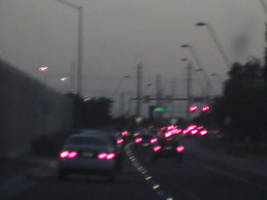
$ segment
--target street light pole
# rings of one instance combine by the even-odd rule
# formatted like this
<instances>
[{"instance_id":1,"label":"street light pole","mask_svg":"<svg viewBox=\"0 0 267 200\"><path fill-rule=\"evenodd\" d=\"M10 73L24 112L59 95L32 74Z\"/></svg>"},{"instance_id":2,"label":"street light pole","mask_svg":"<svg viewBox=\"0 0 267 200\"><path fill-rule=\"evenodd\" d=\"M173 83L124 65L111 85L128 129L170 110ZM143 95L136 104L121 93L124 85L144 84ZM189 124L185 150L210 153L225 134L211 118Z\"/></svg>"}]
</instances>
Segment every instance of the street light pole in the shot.
<instances>
[{"instance_id":1,"label":"street light pole","mask_svg":"<svg viewBox=\"0 0 267 200\"><path fill-rule=\"evenodd\" d=\"M209 102L209 92L211 87L210 82L209 76L208 75L206 71L203 67L203 65L197 53L194 48L190 45L189 44L185 44L180 46L183 48L189 48L190 51L196 62L198 66L198 71L201 71L205 77L206 81L206 100L208 104Z\"/></svg>"},{"instance_id":2,"label":"street light pole","mask_svg":"<svg viewBox=\"0 0 267 200\"><path fill-rule=\"evenodd\" d=\"M196 22L196 26L205 26L207 29L215 44L220 53L223 58L224 61L226 65L230 70L231 67L231 63L223 47L219 41L217 35L214 30L212 26L210 25L212 24L202 22L198 22L197 24Z\"/></svg>"},{"instance_id":3,"label":"street light pole","mask_svg":"<svg viewBox=\"0 0 267 200\"><path fill-rule=\"evenodd\" d=\"M64 0L57 0L57 1L66 5L77 10L78 12L78 55L77 72L77 95L82 96L82 84L83 80L82 79L83 53L83 7Z\"/></svg>"}]
</instances>

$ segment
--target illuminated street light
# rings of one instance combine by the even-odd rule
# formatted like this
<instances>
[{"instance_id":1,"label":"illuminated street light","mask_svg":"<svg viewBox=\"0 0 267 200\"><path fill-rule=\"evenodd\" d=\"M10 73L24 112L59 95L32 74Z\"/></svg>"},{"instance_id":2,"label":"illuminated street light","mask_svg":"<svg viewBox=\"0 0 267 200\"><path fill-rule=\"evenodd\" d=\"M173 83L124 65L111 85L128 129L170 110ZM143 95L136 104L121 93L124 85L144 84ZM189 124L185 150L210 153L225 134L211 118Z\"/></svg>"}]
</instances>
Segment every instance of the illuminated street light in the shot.
<instances>
[{"instance_id":1,"label":"illuminated street light","mask_svg":"<svg viewBox=\"0 0 267 200\"><path fill-rule=\"evenodd\" d=\"M210 26L212 25L204 22L199 22L195 24L197 25L195 26L203 27L201 26L205 26L207 29L210 35L215 43L216 46L220 53L223 58L224 61L226 65L230 70L231 66L231 63L228 57L227 56L223 47L219 41L217 35L214 30L212 26Z\"/></svg>"},{"instance_id":2,"label":"illuminated street light","mask_svg":"<svg viewBox=\"0 0 267 200\"><path fill-rule=\"evenodd\" d=\"M63 77L59 79L61 80L60 81L64 82L70 79L68 78L70 77Z\"/></svg>"},{"instance_id":3,"label":"illuminated street light","mask_svg":"<svg viewBox=\"0 0 267 200\"><path fill-rule=\"evenodd\" d=\"M41 66L40 68L39 66L39 71L43 72L41 71L47 71L48 70L48 66Z\"/></svg>"}]
</instances>

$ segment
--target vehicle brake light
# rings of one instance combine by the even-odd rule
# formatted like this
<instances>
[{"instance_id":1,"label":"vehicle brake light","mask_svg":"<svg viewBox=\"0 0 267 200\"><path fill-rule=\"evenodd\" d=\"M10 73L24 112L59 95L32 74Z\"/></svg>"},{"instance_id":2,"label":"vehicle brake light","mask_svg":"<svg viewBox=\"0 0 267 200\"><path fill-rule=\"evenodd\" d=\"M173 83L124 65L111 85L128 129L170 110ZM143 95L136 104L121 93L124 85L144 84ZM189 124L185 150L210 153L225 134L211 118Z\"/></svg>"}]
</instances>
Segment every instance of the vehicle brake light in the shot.
<instances>
[{"instance_id":1,"label":"vehicle brake light","mask_svg":"<svg viewBox=\"0 0 267 200\"><path fill-rule=\"evenodd\" d=\"M134 137L139 136L139 133L134 133Z\"/></svg>"},{"instance_id":2,"label":"vehicle brake light","mask_svg":"<svg viewBox=\"0 0 267 200\"><path fill-rule=\"evenodd\" d=\"M117 139L116 143L119 144L121 144L125 141L122 139Z\"/></svg>"},{"instance_id":3,"label":"vehicle brake light","mask_svg":"<svg viewBox=\"0 0 267 200\"><path fill-rule=\"evenodd\" d=\"M98 158L102 160L105 159L109 160L114 158L115 156L115 154L113 153L100 153L99 155L98 153Z\"/></svg>"},{"instance_id":4,"label":"vehicle brake light","mask_svg":"<svg viewBox=\"0 0 267 200\"><path fill-rule=\"evenodd\" d=\"M124 136L128 135L129 132L128 131L124 131L120 133L122 134L120 135Z\"/></svg>"},{"instance_id":5,"label":"vehicle brake light","mask_svg":"<svg viewBox=\"0 0 267 200\"><path fill-rule=\"evenodd\" d=\"M177 152L181 152L184 151L184 146L178 146L176 149Z\"/></svg>"},{"instance_id":6,"label":"vehicle brake light","mask_svg":"<svg viewBox=\"0 0 267 200\"><path fill-rule=\"evenodd\" d=\"M205 135L209 132L207 130L203 130L201 131L200 132L201 135Z\"/></svg>"},{"instance_id":7,"label":"vehicle brake light","mask_svg":"<svg viewBox=\"0 0 267 200\"><path fill-rule=\"evenodd\" d=\"M197 134L198 130L194 129L196 130L192 130L191 133L193 135Z\"/></svg>"},{"instance_id":8,"label":"vehicle brake light","mask_svg":"<svg viewBox=\"0 0 267 200\"><path fill-rule=\"evenodd\" d=\"M155 143L159 140L156 138L152 138L150 141L151 144Z\"/></svg>"},{"instance_id":9,"label":"vehicle brake light","mask_svg":"<svg viewBox=\"0 0 267 200\"><path fill-rule=\"evenodd\" d=\"M143 139L139 137L140 138L136 138L135 141L137 143L143 142L142 141Z\"/></svg>"},{"instance_id":10,"label":"vehicle brake light","mask_svg":"<svg viewBox=\"0 0 267 200\"><path fill-rule=\"evenodd\" d=\"M73 158L77 156L79 154L76 152L69 152L68 156L69 158Z\"/></svg>"},{"instance_id":11,"label":"vehicle brake light","mask_svg":"<svg viewBox=\"0 0 267 200\"><path fill-rule=\"evenodd\" d=\"M107 154L107 159L109 160L114 158L115 156L115 154L114 153L111 153Z\"/></svg>"},{"instance_id":12,"label":"vehicle brake light","mask_svg":"<svg viewBox=\"0 0 267 200\"><path fill-rule=\"evenodd\" d=\"M165 137L169 137L173 134L170 132L166 132L165 135Z\"/></svg>"},{"instance_id":13,"label":"vehicle brake light","mask_svg":"<svg viewBox=\"0 0 267 200\"><path fill-rule=\"evenodd\" d=\"M153 151L156 152L160 150L161 148L161 146L155 146L154 148L153 146Z\"/></svg>"},{"instance_id":14,"label":"vehicle brake light","mask_svg":"<svg viewBox=\"0 0 267 200\"><path fill-rule=\"evenodd\" d=\"M70 152L66 150L64 152L63 150L60 154L60 158L63 158L61 159L66 158L73 158L77 156L79 154L77 152L73 151L74 152Z\"/></svg>"},{"instance_id":15,"label":"vehicle brake light","mask_svg":"<svg viewBox=\"0 0 267 200\"><path fill-rule=\"evenodd\" d=\"M64 151L60 153L60 158L66 158L68 156L69 152L68 151Z\"/></svg>"}]
</instances>

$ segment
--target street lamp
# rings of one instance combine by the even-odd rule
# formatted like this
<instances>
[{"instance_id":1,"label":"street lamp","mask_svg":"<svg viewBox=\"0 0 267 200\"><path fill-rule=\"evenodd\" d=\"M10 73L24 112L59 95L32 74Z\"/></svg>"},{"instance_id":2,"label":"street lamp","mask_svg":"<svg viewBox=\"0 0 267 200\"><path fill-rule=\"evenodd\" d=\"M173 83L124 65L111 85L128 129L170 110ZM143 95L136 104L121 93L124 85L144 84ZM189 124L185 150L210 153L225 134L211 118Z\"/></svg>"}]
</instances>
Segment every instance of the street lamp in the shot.
<instances>
[{"instance_id":1,"label":"street lamp","mask_svg":"<svg viewBox=\"0 0 267 200\"><path fill-rule=\"evenodd\" d=\"M219 41L217 35L214 30L212 26L210 26L212 25L204 22L199 22L195 24L197 25L195 26L203 27L204 25L207 29L210 35L215 43L215 44L217 48L221 54L226 65L230 70L231 67L231 63L225 52L224 48L223 47Z\"/></svg>"},{"instance_id":2,"label":"street lamp","mask_svg":"<svg viewBox=\"0 0 267 200\"><path fill-rule=\"evenodd\" d=\"M77 51L78 56L77 73L77 95L82 96L82 77L83 53L83 7L64 0L55 0L70 7L77 10L78 12L78 53Z\"/></svg>"},{"instance_id":3,"label":"street lamp","mask_svg":"<svg viewBox=\"0 0 267 200\"><path fill-rule=\"evenodd\" d=\"M47 80L47 76L48 66L43 65L38 68L38 69L42 74L43 72L44 78L44 84L46 84Z\"/></svg>"},{"instance_id":4,"label":"street lamp","mask_svg":"<svg viewBox=\"0 0 267 200\"><path fill-rule=\"evenodd\" d=\"M181 45L181 48L189 48L190 51L196 62L198 66L197 72L198 71L202 72L205 77L206 81L206 93L207 101L209 101L209 91L211 86L210 84L210 80L208 75L206 71L204 70L203 65L197 53L193 47L194 46L192 46L188 44L185 44Z\"/></svg>"},{"instance_id":5,"label":"street lamp","mask_svg":"<svg viewBox=\"0 0 267 200\"><path fill-rule=\"evenodd\" d=\"M117 94L123 82L123 80L130 78L130 76L129 75L125 75L121 77L119 81L118 86L117 86L112 94L112 98Z\"/></svg>"},{"instance_id":6,"label":"street lamp","mask_svg":"<svg viewBox=\"0 0 267 200\"><path fill-rule=\"evenodd\" d=\"M64 82L70 79L68 78L70 77L62 77L61 76L60 81Z\"/></svg>"}]
</instances>

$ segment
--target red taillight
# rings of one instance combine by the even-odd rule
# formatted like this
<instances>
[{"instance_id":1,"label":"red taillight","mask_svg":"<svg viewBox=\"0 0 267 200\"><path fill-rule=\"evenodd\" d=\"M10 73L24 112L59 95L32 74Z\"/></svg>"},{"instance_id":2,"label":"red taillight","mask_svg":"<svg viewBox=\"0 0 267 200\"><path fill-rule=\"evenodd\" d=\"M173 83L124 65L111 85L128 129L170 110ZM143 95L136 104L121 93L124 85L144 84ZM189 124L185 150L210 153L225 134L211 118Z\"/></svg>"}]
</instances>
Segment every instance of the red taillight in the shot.
<instances>
[{"instance_id":1,"label":"red taillight","mask_svg":"<svg viewBox=\"0 0 267 200\"><path fill-rule=\"evenodd\" d=\"M152 138L150 141L151 144L155 143L159 140L156 138Z\"/></svg>"},{"instance_id":2,"label":"red taillight","mask_svg":"<svg viewBox=\"0 0 267 200\"><path fill-rule=\"evenodd\" d=\"M139 135L139 133L134 133L134 137L140 136Z\"/></svg>"},{"instance_id":3,"label":"red taillight","mask_svg":"<svg viewBox=\"0 0 267 200\"><path fill-rule=\"evenodd\" d=\"M79 154L76 152L70 152L68 155L69 158L73 158L77 156Z\"/></svg>"},{"instance_id":4,"label":"red taillight","mask_svg":"<svg viewBox=\"0 0 267 200\"><path fill-rule=\"evenodd\" d=\"M99 155L98 153L98 158L101 159L105 159L107 156L107 154L105 153L100 153Z\"/></svg>"},{"instance_id":5,"label":"red taillight","mask_svg":"<svg viewBox=\"0 0 267 200\"><path fill-rule=\"evenodd\" d=\"M142 141L143 139L139 137L140 138L136 138L135 141L137 143L143 142Z\"/></svg>"},{"instance_id":6,"label":"red taillight","mask_svg":"<svg viewBox=\"0 0 267 200\"><path fill-rule=\"evenodd\" d=\"M124 131L120 133L122 134L120 135L124 136L128 135L129 132L128 131Z\"/></svg>"},{"instance_id":7,"label":"red taillight","mask_svg":"<svg viewBox=\"0 0 267 200\"><path fill-rule=\"evenodd\" d=\"M106 156L108 160L112 159L116 156L115 155L114 153L108 153L110 154L106 154L108 155Z\"/></svg>"},{"instance_id":8,"label":"red taillight","mask_svg":"<svg viewBox=\"0 0 267 200\"><path fill-rule=\"evenodd\" d=\"M198 130L195 129L191 131L192 136L193 135L197 134Z\"/></svg>"},{"instance_id":9,"label":"red taillight","mask_svg":"<svg viewBox=\"0 0 267 200\"><path fill-rule=\"evenodd\" d=\"M69 152L68 151L64 151L60 153L60 158L66 158L68 156Z\"/></svg>"},{"instance_id":10,"label":"red taillight","mask_svg":"<svg viewBox=\"0 0 267 200\"><path fill-rule=\"evenodd\" d=\"M66 151L62 151L60 154L60 158L75 158L78 154L78 153L74 151L70 151L64 150Z\"/></svg>"},{"instance_id":11,"label":"red taillight","mask_svg":"<svg viewBox=\"0 0 267 200\"><path fill-rule=\"evenodd\" d=\"M165 137L169 137L173 134L170 132L166 132L165 135Z\"/></svg>"},{"instance_id":12,"label":"red taillight","mask_svg":"<svg viewBox=\"0 0 267 200\"><path fill-rule=\"evenodd\" d=\"M209 132L206 130L202 130L201 132L200 130L200 135L205 135Z\"/></svg>"},{"instance_id":13,"label":"red taillight","mask_svg":"<svg viewBox=\"0 0 267 200\"><path fill-rule=\"evenodd\" d=\"M104 159L108 159L109 160L114 158L115 156L115 154L113 153L100 153L99 155L98 153L98 158L102 160Z\"/></svg>"},{"instance_id":14,"label":"red taillight","mask_svg":"<svg viewBox=\"0 0 267 200\"><path fill-rule=\"evenodd\" d=\"M160 150L161 148L161 146L155 146L154 148L153 146L153 151L156 152Z\"/></svg>"},{"instance_id":15,"label":"red taillight","mask_svg":"<svg viewBox=\"0 0 267 200\"><path fill-rule=\"evenodd\" d=\"M184 151L184 146L178 146L176 149L177 152L181 152Z\"/></svg>"},{"instance_id":16,"label":"red taillight","mask_svg":"<svg viewBox=\"0 0 267 200\"><path fill-rule=\"evenodd\" d=\"M125 141L122 139L117 139L116 143L119 144L121 144Z\"/></svg>"}]
</instances>

